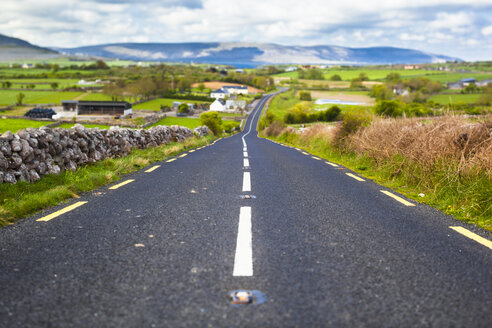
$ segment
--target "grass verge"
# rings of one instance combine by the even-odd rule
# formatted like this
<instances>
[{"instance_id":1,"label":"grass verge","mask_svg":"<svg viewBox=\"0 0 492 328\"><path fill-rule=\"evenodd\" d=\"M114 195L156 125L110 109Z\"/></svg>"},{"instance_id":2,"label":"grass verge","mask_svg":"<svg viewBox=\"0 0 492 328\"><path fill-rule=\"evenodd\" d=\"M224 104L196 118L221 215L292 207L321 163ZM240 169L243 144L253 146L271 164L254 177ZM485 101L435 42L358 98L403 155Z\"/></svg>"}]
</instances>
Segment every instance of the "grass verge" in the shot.
<instances>
[{"instance_id":1,"label":"grass verge","mask_svg":"<svg viewBox=\"0 0 492 328\"><path fill-rule=\"evenodd\" d=\"M56 205L60 202L73 197L77 198L80 193L89 191L118 180L124 175L138 170L154 162L166 159L189 149L199 147L209 143L215 137L207 136L203 138L191 138L181 143L173 143L152 148L133 150L127 157L109 159L93 164L83 166L73 172L67 171L57 175L47 175L35 183L21 182L14 184L0 184L0 227L10 224L21 218L32 214L47 207Z\"/></svg>"}]
</instances>

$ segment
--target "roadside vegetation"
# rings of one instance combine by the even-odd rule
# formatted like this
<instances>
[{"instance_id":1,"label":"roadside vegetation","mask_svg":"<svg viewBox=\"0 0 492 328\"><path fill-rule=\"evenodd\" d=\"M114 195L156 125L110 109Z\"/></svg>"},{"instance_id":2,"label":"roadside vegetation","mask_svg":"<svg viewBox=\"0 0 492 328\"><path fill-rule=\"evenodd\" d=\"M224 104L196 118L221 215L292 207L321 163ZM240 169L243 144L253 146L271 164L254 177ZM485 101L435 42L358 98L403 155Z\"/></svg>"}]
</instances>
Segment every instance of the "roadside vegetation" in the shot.
<instances>
[{"instance_id":1,"label":"roadside vegetation","mask_svg":"<svg viewBox=\"0 0 492 328\"><path fill-rule=\"evenodd\" d=\"M18 219L35 213L47 207L56 205L60 202L72 198L78 198L81 193L90 191L120 179L124 175L138 170L154 162L166 159L189 149L199 147L208 143L215 138L209 136L199 139L194 137L181 143L174 143L151 148L134 150L127 156L122 158L106 159L100 162L84 166L73 172L67 171L57 175L49 175L34 183L22 182L15 184L0 184L0 227L14 222Z\"/></svg>"}]
</instances>

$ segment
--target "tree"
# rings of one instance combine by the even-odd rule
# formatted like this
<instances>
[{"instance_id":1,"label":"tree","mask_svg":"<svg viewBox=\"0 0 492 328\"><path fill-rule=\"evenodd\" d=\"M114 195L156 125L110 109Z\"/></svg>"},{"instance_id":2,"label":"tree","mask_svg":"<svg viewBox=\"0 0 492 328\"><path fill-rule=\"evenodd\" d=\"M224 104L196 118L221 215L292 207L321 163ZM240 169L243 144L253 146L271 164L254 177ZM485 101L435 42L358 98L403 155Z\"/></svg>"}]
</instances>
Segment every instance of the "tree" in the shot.
<instances>
[{"instance_id":1,"label":"tree","mask_svg":"<svg viewBox=\"0 0 492 328\"><path fill-rule=\"evenodd\" d=\"M118 83L108 83L110 84L105 84L103 88L103 93L109 96L110 96L112 101L117 101L121 99L123 99L123 87L119 86Z\"/></svg>"},{"instance_id":2,"label":"tree","mask_svg":"<svg viewBox=\"0 0 492 328\"><path fill-rule=\"evenodd\" d=\"M18 93L16 97L17 103L17 105L22 105L23 101L24 97L25 99L25 94L23 93L19 93L19 95Z\"/></svg>"},{"instance_id":3,"label":"tree","mask_svg":"<svg viewBox=\"0 0 492 328\"><path fill-rule=\"evenodd\" d=\"M394 83L398 83L401 79L401 78L400 74L395 72L390 72L386 77L386 81L389 82Z\"/></svg>"},{"instance_id":4,"label":"tree","mask_svg":"<svg viewBox=\"0 0 492 328\"><path fill-rule=\"evenodd\" d=\"M2 83L2 88L7 88L7 89L11 87L12 85L13 84L9 81L5 81L3 82Z\"/></svg>"},{"instance_id":5,"label":"tree","mask_svg":"<svg viewBox=\"0 0 492 328\"><path fill-rule=\"evenodd\" d=\"M216 136L220 135L222 132L222 120L217 112L205 112L200 115L200 121L202 125L206 125Z\"/></svg>"},{"instance_id":6,"label":"tree","mask_svg":"<svg viewBox=\"0 0 492 328\"><path fill-rule=\"evenodd\" d=\"M97 60L95 64L94 63L95 68L100 69L109 69L109 66L102 60Z\"/></svg>"},{"instance_id":7,"label":"tree","mask_svg":"<svg viewBox=\"0 0 492 328\"><path fill-rule=\"evenodd\" d=\"M204 83L200 83L198 86L198 90L201 92L204 92L202 91L206 88L205 87Z\"/></svg>"},{"instance_id":8,"label":"tree","mask_svg":"<svg viewBox=\"0 0 492 328\"><path fill-rule=\"evenodd\" d=\"M340 75L339 74L335 74L331 76L330 79L332 81L341 81L342 79Z\"/></svg>"},{"instance_id":9,"label":"tree","mask_svg":"<svg viewBox=\"0 0 492 328\"><path fill-rule=\"evenodd\" d=\"M359 75L359 80L362 81L369 81L369 79L366 73L362 72Z\"/></svg>"},{"instance_id":10,"label":"tree","mask_svg":"<svg viewBox=\"0 0 492 328\"><path fill-rule=\"evenodd\" d=\"M58 88L59 84L56 82L52 82L50 85L53 90L54 88L54 90Z\"/></svg>"},{"instance_id":11,"label":"tree","mask_svg":"<svg viewBox=\"0 0 492 328\"><path fill-rule=\"evenodd\" d=\"M379 85L374 85L372 90L370 93L370 95L378 100L386 100L391 99L391 98L393 95L392 91L388 88L388 86L381 84L377 84Z\"/></svg>"},{"instance_id":12,"label":"tree","mask_svg":"<svg viewBox=\"0 0 492 328\"><path fill-rule=\"evenodd\" d=\"M358 78L353 78L351 81L350 88L362 88L363 86L362 81Z\"/></svg>"}]
</instances>

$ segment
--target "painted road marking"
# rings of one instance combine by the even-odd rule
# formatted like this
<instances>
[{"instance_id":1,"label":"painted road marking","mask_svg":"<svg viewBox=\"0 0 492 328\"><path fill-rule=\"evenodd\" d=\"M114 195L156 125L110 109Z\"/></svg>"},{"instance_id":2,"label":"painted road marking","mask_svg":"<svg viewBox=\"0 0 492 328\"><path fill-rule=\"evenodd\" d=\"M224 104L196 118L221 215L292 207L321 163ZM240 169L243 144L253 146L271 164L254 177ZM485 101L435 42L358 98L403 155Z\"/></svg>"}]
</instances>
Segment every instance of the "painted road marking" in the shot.
<instances>
[{"instance_id":1,"label":"painted road marking","mask_svg":"<svg viewBox=\"0 0 492 328\"><path fill-rule=\"evenodd\" d=\"M414 206L416 205L412 203L407 201L404 199L390 192L383 190L379 190L383 193L390 197L391 197L401 203L407 206Z\"/></svg>"},{"instance_id":2,"label":"painted road marking","mask_svg":"<svg viewBox=\"0 0 492 328\"><path fill-rule=\"evenodd\" d=\"M185 153L181 155L180 154L179 158L182 158L188 155L189 154Z\"/></svg>"},{"instance_id":3,"label":"painted road marking","mask_svg":"<svg viewBox=\"0 0 492 328\"><path fill-rule=\"evenodd\" d=\"M108 189L113 190L117 189L121 187L134 181L135 181L134 179L130 179L128 180L127 180L121 183L108 188Z\"/></svg>"},{"instance_id":4,"label":"painted road marking","mask_svg":"<svg viewBox=\"0 0 492 328\"><path fill-rule=\"evenodd\" d=\"M244 153L243 151L243 156L246 157L248 157L248 153L245 151Z\"/></svg>"},{"instance_id":5,"label":"painted road marking","mask_svg":"<svg viewBox=\"0 0 492 328\"><path fill-rule=\"evenodd\" d=\"M176 158L171 159L166 161L168 163L172 162L176 160Z\"/></svg>"},{"instance_id":6,"label":"painted road marking","mask_svg":"<svg viewBox=\"0 0 492 328\"><path fill-rule=\"evenodd\" d=\"M252 245L252 234L251 211L251 207L240 207L240 216L239 220L237 240L233 272L233 276L253 276L253 268Z\"/></svg>"},{"instance_id":7,"label":"painted road marking","mask_svg":"<svg viewBox=\"0 0 492 328\"><path fill-rule=\"evenodd\" d=\"M355 175L350 173L346 173L346 175L358 181L365 181L365 180Z\"/></svg>"},{"instance_id":8,"label":"painted road marking","mask_svg":"<svg viewBox=\"0 0 492 328\"><path fill-rule=\"evenodd\" d=\"M147 173L153 172L155 170L161 166L159 165L157 165L145 171Z\"/></svg>"},{"instance_id":9,"label":"painted road marking","mask_svg":"<svg viewBox=\"0 0 492 328\"><path fill-rule=\"evenodd\" d=\"M306 152L302 151L300 152L305 155L310 155Z\"/></svg>"},{"instance_id":10,"label":"painted road marking","mask_svg":"<svg viewBox=\"0 0 492 328\"><path fill-rule=\"evenodd\" d=\"M189 153L191 153L195 152L195 150L190 150Z\"/></svg>"},{"instance_id":11,"label":"painted road marking","mask_svg":"<svg viewBox=\"0 0 492 328\"><path fill-rule=\"evenodd\" d=\"M321 158L316 157L312 156L313 159L317 160L321 160Z\"/></svg>"},{"instance_id":12,"label":"painted road marking","mask_svg":"<svg viewBox=\"0 0 492 328\"><path fill-rule=\"evenodd\" d=\"M243 161L244 167L249 167L250 166L249 161L246 157Z\"/></svg>"},{"instance_id":13,"label":"painted road marking","mask_svg":"<svg viewBox=\"0 0 492 328\"><path fill-rule=\"evenodd\" d=\"M247 152L247 147L244 147L243 150L243 152Z\"/></svg>"},{"instance_id":14,"label":"painted road marking","mask_svg":"<svg viewBox=\"0 0 492 328\"><path fill-rule=\"evenodd\" d=\"M338 167L338 165L330 162L327 162L325 163L334 167Z\"/></svg>"},{"instance_id":15,"label":"painted road marking","mask_svg":"<svg viewBox=\"0 0 492 328\"><path fill-rule=\"evenodd\" d=\"M81 206L87 203L87 201L82 201L66 207L65 208L55 212L51 214L36 220L36 221L43 222L47 222L51 220L56 217L73 210L76 208Z\"/></svg>"},{"instance_id":16,"label":"painted road marking","mask_svg":"<svg viewBox=\"0 0 492 328\"><path fill-rule=\"evenodd\" d=\"M243 186L242 191L245 192L250 192L251 190L251 185L250 172L244 172L243 175Z\"/></svg>"},{"instance_id":17,"label":"painted road marking","mask_svg":"<svg viewBox=\"0 0 492 328\"><path fill-rule=\"evenodd\" d=\"M451 226L448 228L450 228L463 235L487 247L491 249L492 249L492 241L490 241L472 232L467 229L460 226Z\"/></svg>"}]
</instances>

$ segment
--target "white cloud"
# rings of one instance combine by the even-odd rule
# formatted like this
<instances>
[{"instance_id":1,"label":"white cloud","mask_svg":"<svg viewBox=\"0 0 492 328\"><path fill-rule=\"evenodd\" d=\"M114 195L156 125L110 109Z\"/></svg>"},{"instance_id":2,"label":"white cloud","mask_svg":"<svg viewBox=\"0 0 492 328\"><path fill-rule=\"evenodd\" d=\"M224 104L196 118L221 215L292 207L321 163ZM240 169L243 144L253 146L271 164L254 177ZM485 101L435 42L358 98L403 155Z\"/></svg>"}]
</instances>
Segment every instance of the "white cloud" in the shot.
<instances>
[{"instance_id":1,"label":"white cloud","mask_svg":"<svg viewBox=\"0 0 492 328\"><path fill-rule=\"evenodd\" d=\"M485 27L481 30L481 33L485 36L492 36L492 25Z\"/></svg>"},{"instance_id":2,"label":"white cloud","mask_svg":"<svg viewBox=\"0 0 492 328\"><path fill-rule=\"evenodd\" d=\"M334 2L323 0L312 0L305 2L294 0L257 0L241 1L219 0L84 0L6 0L2 5L1 33L22 38L39 45L69 47L102 43L133 42L241 41L248 42L270 42L284 44L327 44L353 47L382 46L402 46L452 55L490 57L487 45L492 43L492 0L425 0L347 0ZM470 45L470 39L478 42Z\"/></svg>"}]
</instances>

